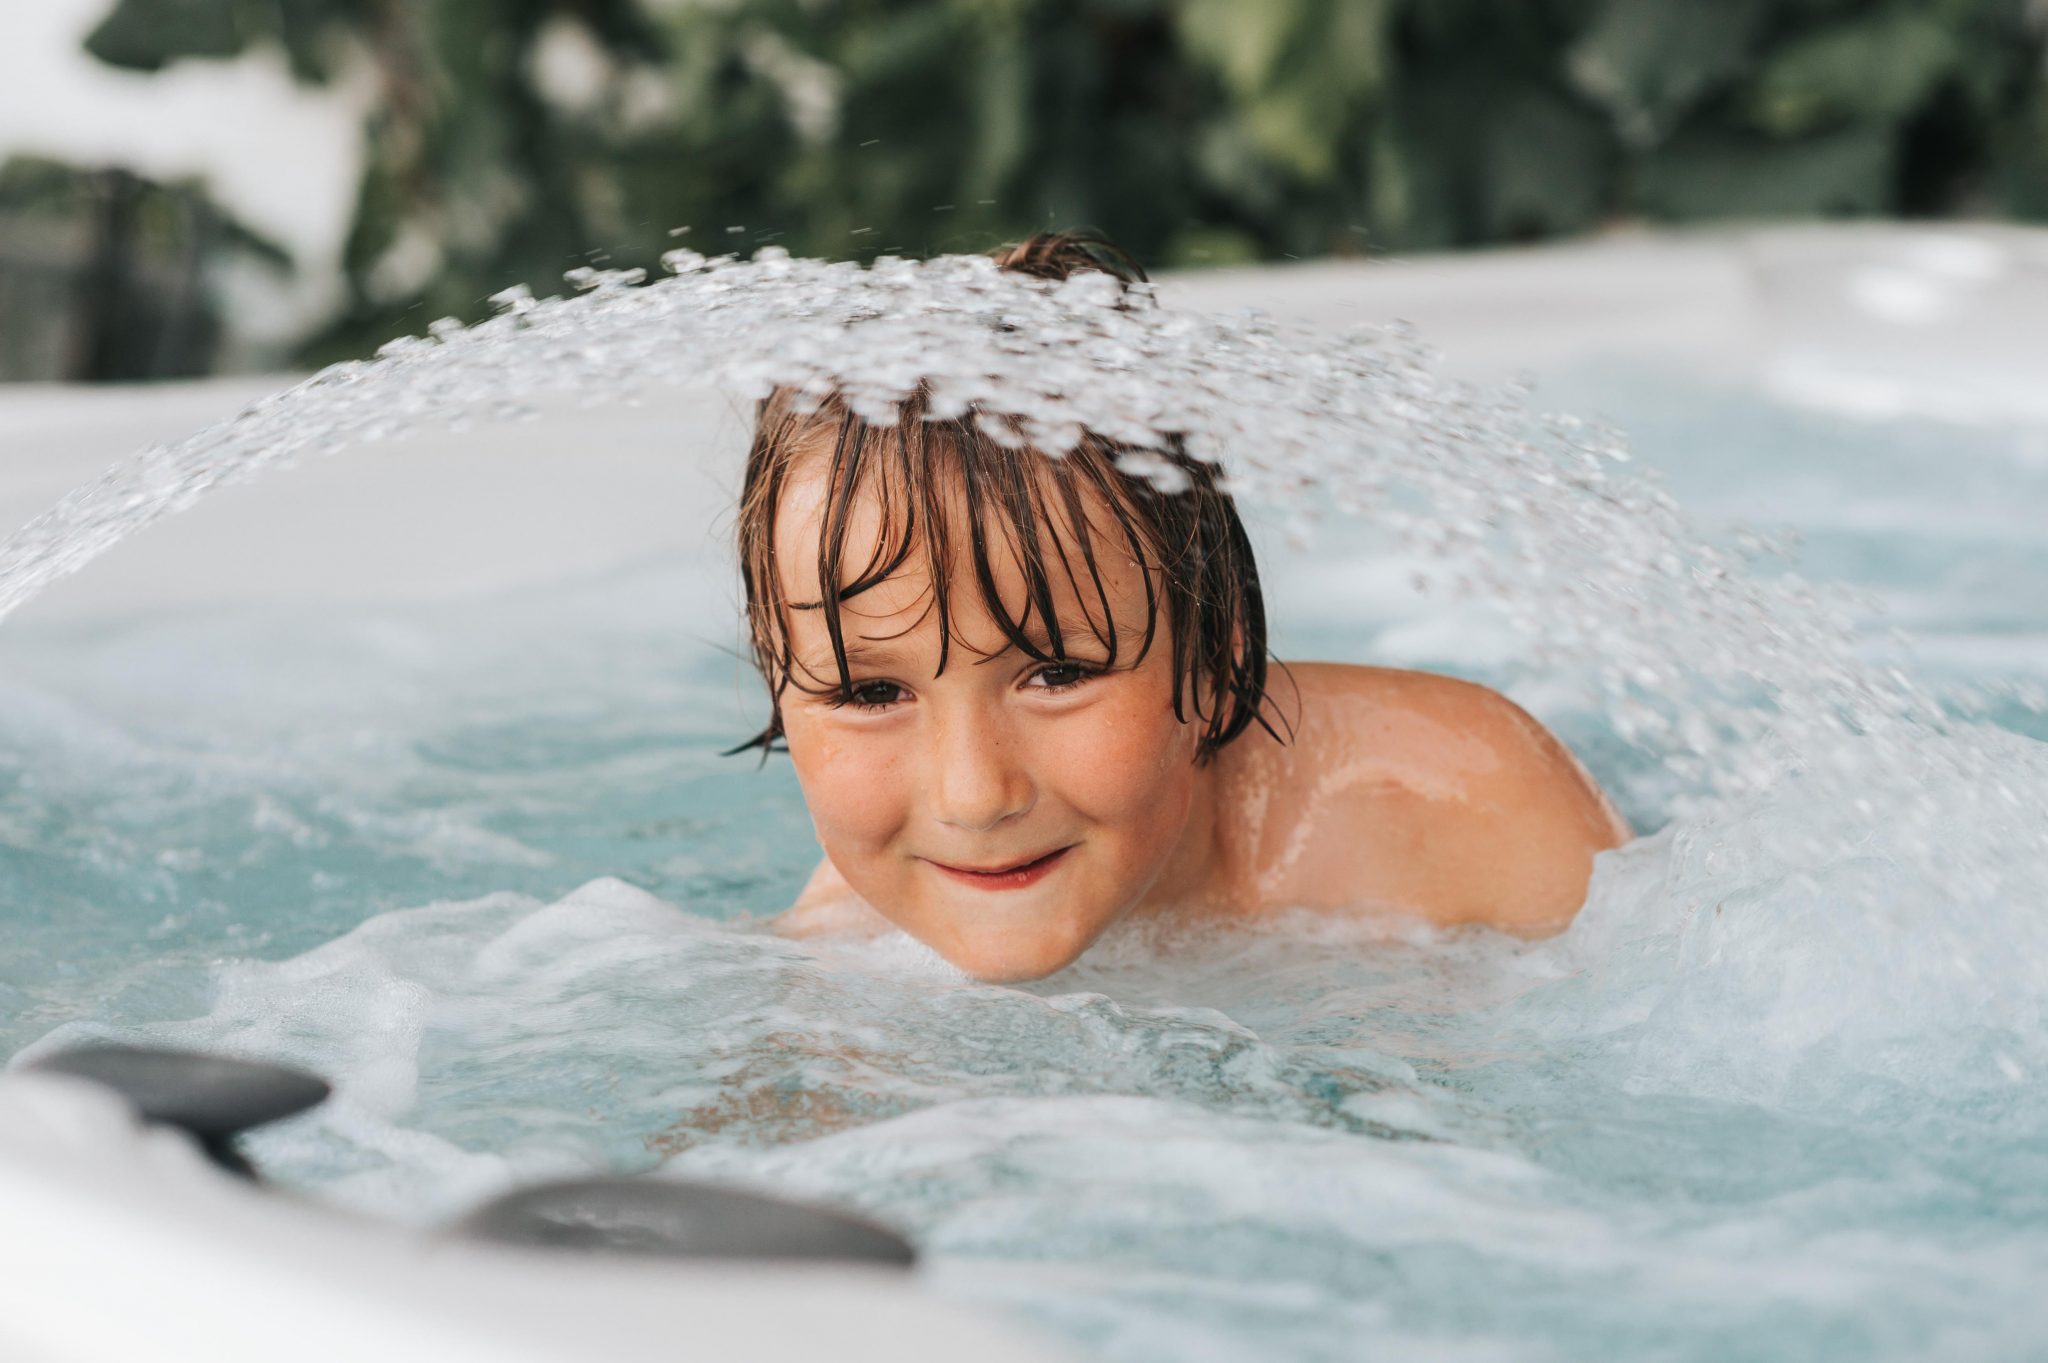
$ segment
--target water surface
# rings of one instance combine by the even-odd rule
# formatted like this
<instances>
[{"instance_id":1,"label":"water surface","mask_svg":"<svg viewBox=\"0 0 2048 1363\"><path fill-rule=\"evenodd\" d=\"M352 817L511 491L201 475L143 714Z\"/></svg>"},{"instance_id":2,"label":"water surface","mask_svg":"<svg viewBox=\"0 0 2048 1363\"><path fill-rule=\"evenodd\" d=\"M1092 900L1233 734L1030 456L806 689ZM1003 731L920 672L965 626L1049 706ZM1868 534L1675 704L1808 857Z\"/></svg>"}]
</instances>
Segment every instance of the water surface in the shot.
<instances>
[{"instance_id":1,"label":"water surface","mask_svg":"<svg viewBox=\"0 0 2048 1363\"><path fill-rule=\"evenodd\" d=\"M336 1102L253 1143L263 1167L311 1195L398 1219L437 1220L514 1181L577 1171L660 1169L833 1199L900 1225L927 1247L937 1290L1011 1312L1103 1359L2014 1358L2048 1337L2036 1284L2048 1267L2048 905L2022 884L2048 786L2039 718L1990 697L1985 720L1904 741L1866 783L1795 765L1758 789L1707 800L1579 681L1597 659L1532 664L1497 609L1415 590L1416 562L1371 532L1368 518L1324 524L1305 553L1265 530L1278 653L1443 669L1503 686L1567 737L1647 836L1604 859L1579 923L1551 943L1299 917L1231 933L1117 933L1057 978L1017 988L967 983L908 940L794 945L758 928L799 886L817 855L787 764L718 756L759 723L724 580L684 561L457 607L217 611L0 634L0 1053L100 1035L149 1037L291 1059L337 1078ZM1713 539L1747 525L1801 536L1800 572L1865 588L1918 636L1909 653L1877 621L1856 626L1864 658L1898 660L1918 685L2048 680L2048 470L2035 434L1842 421L1666 379L1602 373L1562 384L1553 401L1615 418Z\"/></svg>"}]
</instances>

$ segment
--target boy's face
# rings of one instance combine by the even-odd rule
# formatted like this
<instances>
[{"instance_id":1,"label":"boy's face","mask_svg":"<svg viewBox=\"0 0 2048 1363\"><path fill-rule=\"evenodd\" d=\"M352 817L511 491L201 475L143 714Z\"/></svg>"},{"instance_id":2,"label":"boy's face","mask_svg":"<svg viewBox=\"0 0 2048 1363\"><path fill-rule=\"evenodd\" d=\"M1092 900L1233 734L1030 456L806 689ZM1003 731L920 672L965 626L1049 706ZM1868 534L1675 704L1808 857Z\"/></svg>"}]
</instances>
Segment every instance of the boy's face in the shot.
<instances>
[{"instance_id":1,"label":"boy's face","mask_svg":"<svg viewBox=\"0 0 2048 1363\"><path fill-rule=\"evenodd\" d=\"M849 885L889 920L977 979L1039 978L1074 961L1099 934L1152 893L1182 890L1206 851L1185 835L1207 773L1195 766L1198 730L1176 718L1170 642L1162 634L1134 667L1146 619L1145 577L1106 522L1094 537L1102 582L1121 635L1117 671L1097 672L1108 653L1085 622L1081 595L1057 570L1051 575L1068 661L1046 664L1013 649L988 617L965 551L951 573L952 639L944 674L937 674L942 640L922 555L913 555L896 575L840 605L853 699L836 695L837 671L822 610L792 609L788 626L798 678L781 699L785 737L820 843ZM819 602L817 565L825 479L822 460L792 472L775 525L775 548L787 602ZM999 596L1016 619L1026 596L1023 574L1003 549L988 552ZM856 507L844 561L863 565L878 529L879 511Z\"/></svg>"}]
</instances>

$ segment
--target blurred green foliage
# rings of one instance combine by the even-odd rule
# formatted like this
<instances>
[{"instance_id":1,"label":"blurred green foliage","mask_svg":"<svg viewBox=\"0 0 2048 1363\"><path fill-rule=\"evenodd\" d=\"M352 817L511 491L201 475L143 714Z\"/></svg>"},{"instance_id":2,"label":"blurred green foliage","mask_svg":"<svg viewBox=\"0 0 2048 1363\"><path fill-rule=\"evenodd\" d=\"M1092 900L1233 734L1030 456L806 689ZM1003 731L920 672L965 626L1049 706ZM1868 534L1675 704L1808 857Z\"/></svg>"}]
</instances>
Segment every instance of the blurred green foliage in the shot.
<instances>
[{"instance_id":1,"label":"blurred green foliage","mask_svg":"<svg viewBox=\"0 0 2048 1363\"><path fill-rule=\"evenodd\" d=\"M228 262L253 263L282 274L293 265L288 253L214 202L196 178L163 182L117 168L83 168L37 156L14 156L0 163L0 380L126 380L195 375L209 372L221 339L222 326L206 276Z\"/></svg>"},{"instance_id":2,"label":"blurred green foliage","mask_svg":"<svg viewBox=\"0 0 2048 1363\"><path fill-rule=\"evenodd\" d=\"M442 314L477 315L487 294L517 281L548 292L571 265L653 266L678 226L707 255L779 243L798 253L852 258L983 248L1045 225L1097 225L1154 266L1449 247L1576 233L1615 220L1895 213L2048 216L2048 116L2041 35L2025 0L119 0L87 44L103 60L137 70L274 43L309 82L367 63L380 91L347 259L351 304L313 356L354 353Z\"/></svg>"},{"instance_id":3,"label":"blurred green foliage","mask_svg":"<svg viewBox=\"0 0 2048 1363\"><path fill-rule=\"evenodd\" d=\"M291 268L292 258L283 247L245 224L212 200L202 180L190 177L165 182L123 171L88 170L44 157L23 154L0 162L0 210L17 219L46 218L60 221L106 217L109 199L127 199L126 213L146 252L159 255L196 253L203 249L225 249L281 271Z\"/></svg>"}]
</instances>

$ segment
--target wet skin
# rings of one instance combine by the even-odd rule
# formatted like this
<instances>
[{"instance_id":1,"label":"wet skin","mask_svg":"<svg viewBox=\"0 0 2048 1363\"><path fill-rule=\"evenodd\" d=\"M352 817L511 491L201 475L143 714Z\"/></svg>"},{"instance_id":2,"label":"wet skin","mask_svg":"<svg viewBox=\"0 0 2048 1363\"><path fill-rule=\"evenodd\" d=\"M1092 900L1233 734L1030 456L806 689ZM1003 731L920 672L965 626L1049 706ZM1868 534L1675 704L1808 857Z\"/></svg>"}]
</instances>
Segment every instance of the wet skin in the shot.
<instances>
[{"instance_id":1,"label":"wet skin","mask_svg":"<svg viewBox=\"0 0 2048 1363\"><path fill-rule=\"evenodd\" d=\"M852 696L808 692L837 677L821 613L794 609L787 623L799 673L781 701L786 740L825 858L777 929L794 936L900 928L980 980L1035 979L1069 964L1120 918L1161 912L1254 915L1291 907L1407 913L1443 924L1483 924L1531 935L1561 930L1582 904L1595 853L1626 841L1628 830L1572 755L1527 713L1488 688L1430 674L1326 663L1295 664L1273 674L1273 710L1295 725L1285 745L1254 727L1205 764L1197 764L1197 729L1174 715L1171 652L1163 639L1133 664L1144 622L1144 568L1106 555L1102 576L1123 643L1118 667L1108 671L1079 590L1055 579L1068 659L1047 665L1007 646L971 589L954 591L953 649L939 672L940 631L922 569L913 566L842 605ZM822 475L800 469L786 491L774 536L788 600L815 603ZM1022 575L995 555L996 585L1005 603L1022 608ZM951 581L972 584L964 562Z\"/></svg>"}]
</instances>

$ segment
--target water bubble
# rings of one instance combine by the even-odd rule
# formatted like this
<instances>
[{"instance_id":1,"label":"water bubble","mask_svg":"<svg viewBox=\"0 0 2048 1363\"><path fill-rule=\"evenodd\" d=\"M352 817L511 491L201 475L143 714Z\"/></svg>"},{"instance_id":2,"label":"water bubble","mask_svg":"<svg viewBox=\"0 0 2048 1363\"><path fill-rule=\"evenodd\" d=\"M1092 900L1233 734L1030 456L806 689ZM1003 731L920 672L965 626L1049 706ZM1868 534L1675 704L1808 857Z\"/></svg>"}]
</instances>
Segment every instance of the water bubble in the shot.
<instances>
[{"instance_id":1,"label":"water bubble","mask_svg":"<svg viewBox=\"0 0 2048 1363\"><path fill-rule=\"evenodd\" d=\"M531 311L536 304L530 289L524 284L516 284L489 296L487 301L501 312L516 315L522 315Z\"/></svg>"},{"instance_id":2,"label":"water bubble","mask_svg":"<svg viewBox=\"0 0 2048 1363\"><path fill-rule=\"evenodd\" d=\"M1193 484L1187 473L1158 454L1139 452L1119 457L1116 462L1118 468L1131 475L1145 478L1158 492L1176 494L1187 491Z\"/></svg>"}]
</instances>

